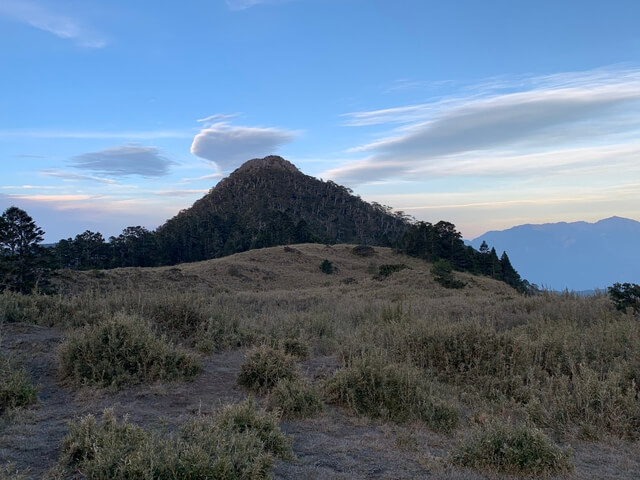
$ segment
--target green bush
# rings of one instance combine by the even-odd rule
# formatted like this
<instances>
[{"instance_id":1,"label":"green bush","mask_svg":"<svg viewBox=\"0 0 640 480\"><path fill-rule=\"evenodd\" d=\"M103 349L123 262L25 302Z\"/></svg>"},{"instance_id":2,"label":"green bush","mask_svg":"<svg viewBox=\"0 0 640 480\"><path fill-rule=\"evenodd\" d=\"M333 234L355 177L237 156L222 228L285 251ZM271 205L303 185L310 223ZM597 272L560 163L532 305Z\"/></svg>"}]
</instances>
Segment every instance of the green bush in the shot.
<instances>
[{"instance_id":1,"label":"green bush","mask_svg":"<svg viewBox=\"0 0 640 480\"><path fill-rule=\"evenodd\" d=\"M453 268L450 262L444 259L440 259L433 263L431 270L434 280L446 288L459 289L464 287L465 283L458 280L453 276Z\"/></svg>"},{"instance_id":2,"label":"green bush","mask_svg":"<svg viewBox=\"0 0 640 480\"><path fill-rule=\"evenodd\" d=\"M379 266L378 271L376 277L378 279L382 279L387 277L394 273L402 270L408 268L406 264L383 264Z\"/></svg>"},{"instance_id":3,"label":"green bush","mask_svg":"<svg viewBox=\"0 0 640 480\"><path fill-rule=\"evenodd\" d=\"M28 373L25 369L18 366L10 357L0 354L0 415L7 409L31 405L37 401L37 390L32 384Z\"/></svg>"},{"instance_id":4,"label":"green bush","mask_svg":"<svg viewBox=\"0 0 640 480\"><path fill-rule=\"evenodd\" d=\"M326 391L329 401L345 406L359 414L388 419L398 422L418 419L423 421L434 431L448 432L458 427L459 417L457 409L448 405L434 394L434 385L426 379L424 374L421 370L406 364L389 363L384 356L373 353L367 353L353 360L350 365L338 371L326 383Z\"/></svg>"},{"instance_id":5,"label":"green bush","mask_svg":"<svg viewBox=\"0 0 640 480\"><path fill-rule=\"evenodd\" d=\"M519 475L528 475L535 476L567 473L573 470L573 466L570 460L570 451L559 447L551 442L541 431L535 428L522 426L518 427L495 422L479 428L475 431L471 439L460 443L452 454L453 463L466 467L483 471L497 471Z\"/></svg>"},{"instance_id":6,"label":"green bush","mask_svg":"<svg viewBox=\"0 0 640 480\"><path fill-rule=\"evenodd\" d=\"M334 273L334 267L332 263L332 262L327 259L323 260L323 261L320 266L320 270L324 273L326 274L330 274Z\"/></svg>"},{"instance_id":7,"label":"green bush","mask_svg":"<svg viewBox=\"0 0 640 480\"><path fill-rule=\"evenodd\" d=\"M290 439L280 432L276 416L258 408L253 400L249 399L239 404L225 407L217 416L198 416L188 421L172 434L146 430L130 423L125 416L120 423L109 409L105 411L99 422L91 414L70 424L70 430L63 443L59 467L61 478L69 478L77 473L88 479L188 480L205 478L230 480L259 479L268 478L274 455L284 460L294 460Z\"/></svg>"},{"instance_id":8,"label":"green bush","mask_svg":"<svg viewBox=\"0 0 640 480\"><path fill-rule=\"evenodd\" d=\"M306 381L283 379L278 382L270 392L267 400L270 408L279 410L283 416L291 418L305 418L313 416L323 411L324 407L321 393Z\"/></svg>"},{"instance_id":9,"label":"green bush","mask_svg":"<svg viewBox=\"0 0 640 480\"><path fill-rule=\"evenodd\" d=\"M266 393L272 389L278 381L283 379L294 380L298 378L298 372L294 357L288 355L282 351L265 345L254 348L248 352L238 377L238 384L247 388L257 393Z\"/></svg>"},{"instance_id":10,"label":"green bush","mask_svg":"<svg viewBox=\"0 0 640 480\"><path fill-rule=\"evenodd\" d=\"M58 352L59 366L62 376L70 380L77 385L85 384L106 387L117 387L127 384L151 382L159 380L192 379L203 368L195 357L175 348L163 337L159 337L140 319L124 316L117 316L96 325L87 326L71 334L61 345Z\"/></svg>"}]
</instances>

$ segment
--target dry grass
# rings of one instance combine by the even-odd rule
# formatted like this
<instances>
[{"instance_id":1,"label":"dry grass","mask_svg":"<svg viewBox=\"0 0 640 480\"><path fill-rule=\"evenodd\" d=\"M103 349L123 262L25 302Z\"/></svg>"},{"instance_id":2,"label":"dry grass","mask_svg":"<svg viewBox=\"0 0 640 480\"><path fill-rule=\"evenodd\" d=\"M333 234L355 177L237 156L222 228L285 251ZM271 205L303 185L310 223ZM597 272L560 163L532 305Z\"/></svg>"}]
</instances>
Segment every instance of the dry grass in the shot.
<instances>
[{"instance_id":1,"label":"dry grass","mask_svg":"<svg viewBox=\"0 0 640 480\"><path fill-rule=\"evenodd\" d=\"M197 416L187 421L174 433L146 430L129 422L126 417L119 421L111 410L106 410L99 421L92 414L79 419L71 424L69 433L64 441L59 465L55 474L56 478L67 478L75 474L82 474L84 478L106 479L177 480L185 479L216 478L232 480L257 480L267 478L275 457L289 460L293 459L290 439L281 433L276 416L258 408L252 399L238 404L225 406L216 416Z\"/></svg>"},{"instance_id":2,"label":"dry grass","mask_svg":"<svg viewBox=\"0 0 640 480\"><path fill-rule=\"evenodd\" d=\"M16 360L7 355L0 354L0 415L9 409L20 407L28 406L37 402L37 389L32 383L28 372L16 362Z\"/></svg>"},{"instance_id":3,"label":"dry grass","mask_svg":"<svg viewBox=\"0 0 640 480\"><path fill-rule=\"evenodd\" d=\"M116 315L134 316L149 324L155 334L206 352L252 345L270 345L293 364L302 359L328 355L342 359L343 369L335 376L330 390L333 401L363 415L394 420L431 422L423 406L441 404L458 411L459 431L468 432L476 419L512 418L516 425L526 425L543 431L563 442L617 438L637 442L640 430L640 323L630 314L616 311L606 296L582 297L547 292L535 297L523 297L505 284L487 278L455 273L467 285L459 290L447 289L435 282L428 263L377 247L365 257L354 254L352 246L299 245L258 250L200 263L149 269L120 269L101 272L63 272L55 279L62 294L50 297L0 294L0 318L6 322L30 321L74 331L85 325L97 325ZM408 267L382 278L375 278L381 265L402 265ZM277 389L283 399L288 394L301 376L295 375ZM323 274L317 266L326 258L337 268L332 275ZM385 364L367 370L365 364L378 354ZM277 374L267 388L257 385L261 393L275 388L282 376ZM300 407L295 400L291 413Z\"/></svg>"}]
</instances>

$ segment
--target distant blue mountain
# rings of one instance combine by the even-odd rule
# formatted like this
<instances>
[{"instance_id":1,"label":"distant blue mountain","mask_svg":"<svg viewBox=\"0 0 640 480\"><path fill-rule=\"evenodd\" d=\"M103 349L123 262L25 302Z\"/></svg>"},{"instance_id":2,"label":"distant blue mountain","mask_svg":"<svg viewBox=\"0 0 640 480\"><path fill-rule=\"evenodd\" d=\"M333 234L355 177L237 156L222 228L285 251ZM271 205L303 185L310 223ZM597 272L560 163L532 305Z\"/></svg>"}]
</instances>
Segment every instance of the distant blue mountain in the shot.
<instances>
[{"instance_id":1,"label":"distant blue mountain","mask_svg":"<svg viewBox=\"0 0 640 480\"><path fill-rule=\"evenodd\" d=\"M564 222L535 225L530 224L518 226L502 231L490 231L467 243L478 249L484 240L491 247L495 247L499 257L504 250L508 254L512 264L524 279L541 286L556 290L568 290L580 291L605 288L616 282L640 283L640 222L620 217L611 217L594 223L580 222L568 223Z\"/></svg>"}]
</instances>

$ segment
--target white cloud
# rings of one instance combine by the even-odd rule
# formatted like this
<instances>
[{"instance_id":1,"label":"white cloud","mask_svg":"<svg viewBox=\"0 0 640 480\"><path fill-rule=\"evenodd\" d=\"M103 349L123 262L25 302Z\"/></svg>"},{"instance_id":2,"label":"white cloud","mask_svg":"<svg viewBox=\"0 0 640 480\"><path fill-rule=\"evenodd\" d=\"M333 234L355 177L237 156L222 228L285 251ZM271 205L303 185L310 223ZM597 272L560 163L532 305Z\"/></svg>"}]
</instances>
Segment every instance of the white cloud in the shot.
<instances>
[{"instance_id":1,"label":"white cloud","mask_svg":"<svg viewBox=\"0 0 640 480\"><path fill-rule=\"evenodd\" d=\"M440 100L429 103L347 114L347 124L353 126L398 125L385 131L380 139L351 149L352 153L368 153L367 157L339 167L323 174L338 180L359 183L392 177L402 178L420 173L440 175L481 175L483 166L478 164L480 159L491 159L492 173L524 171L533 167L522 162L526 154L538 154L537 160L563 149L593 148L608 144L616 144L621 136L631 137L640 131L640 71L601 71L519 80L518 88L527 85L529 90L496 93L497 83L483 93L477 90L472 95ZM499 88L508 89L504 82Z\"/></svg>"},{"instance_id":2,"label":"white cloud","mask_svg":"<svg viewBox=\"0 0 640 480\"><path fill-rule=\"evenodd\" d=\"M221 170L226 171L232 170L248 160L258 157L263 157L275 153L281 145L291 142L295 137L295 133L284 129L238 126L233 126L226 122L218 122L204 128L195 136L191 148L191 153L201 158L215 163Z\"/></svg>"},{"instance_id":3,"label":"white cloud","mask_svg":"<svg viewBox=\"0 0 640 480\"><path fill-rule=\"evenodd\" d=\"M76 156L71 160L71 164L76 168L90 171L99 174L114 176L138 175L146 177L154 177L167 175L170 165L174 163L162 155L156 147L147 147L131 144L116 147L96 152L91 152Z\"/></svg>"},{"instance_id":4,"label":"white cloud","mask_svg":"<svg viewBox=\"0 0 640 480\"><path fill-rule=\"evenodd\" d=\"M106 39L95 32L88 29L78 20L69 16L58 13L51 10L38 3L28 0L3 0L0 4L0 15L13 19L49 33L63 39L67 39L75 41L78 45L89 48L103 48L106 44Z\"/></svg>"}]
</instances>

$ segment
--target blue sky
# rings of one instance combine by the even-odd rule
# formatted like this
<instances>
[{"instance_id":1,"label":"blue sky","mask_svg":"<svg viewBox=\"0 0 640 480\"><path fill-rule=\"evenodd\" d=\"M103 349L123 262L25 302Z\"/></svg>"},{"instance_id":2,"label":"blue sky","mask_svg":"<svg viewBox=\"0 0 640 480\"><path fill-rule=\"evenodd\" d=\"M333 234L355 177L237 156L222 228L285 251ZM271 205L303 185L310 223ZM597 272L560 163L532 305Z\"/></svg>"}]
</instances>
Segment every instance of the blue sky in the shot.
<instances>
[{"instance_id":1,"label":"blue sky","mask_svg":"<svg viewBox=\"0 0 640 480\"><path fill-rule=\"evenodd\" d=\"M97 0L2 0L0 7L0 210L14 204L27 210L45 231L47 242L73 236L87 229L115 236L128 225L157 226L207 192L219 180L248 159L278 153L297 165L304 173L347 185L365 199L392 206L424 221L452 220L466 238L519 224L599 219L616 215L640 220L640 28L640 2L633 0L590 1L362 0L195 0L189 2Z\"/></svg>"}]
</instances>

